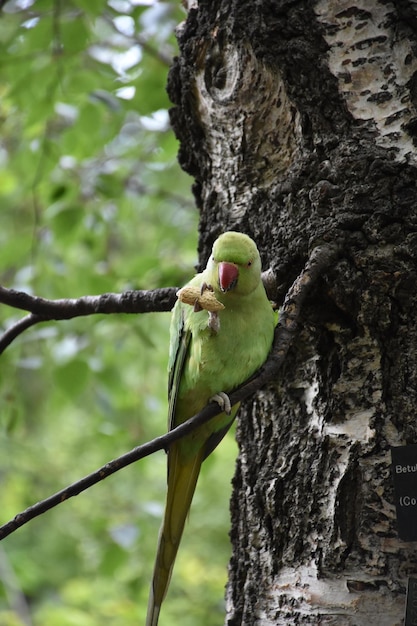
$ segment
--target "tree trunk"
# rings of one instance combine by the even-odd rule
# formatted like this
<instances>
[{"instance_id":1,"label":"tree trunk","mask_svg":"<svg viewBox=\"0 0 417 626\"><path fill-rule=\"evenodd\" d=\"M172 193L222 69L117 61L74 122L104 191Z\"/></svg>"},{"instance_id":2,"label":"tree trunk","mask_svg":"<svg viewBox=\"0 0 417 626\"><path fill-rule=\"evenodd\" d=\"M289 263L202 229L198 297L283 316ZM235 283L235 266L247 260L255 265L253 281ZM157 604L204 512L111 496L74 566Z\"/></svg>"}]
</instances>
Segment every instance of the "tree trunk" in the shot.
<instances>
[{"instance_id":1,"label":"tree trunk","mask_svg":"<svg viewBox=\"0 0 417 626\"><path fill-rule=\"evenodd\" d=\"M233 551L227 595L227 625L318 624L394 626L403 622L407 576L417 575L417 546L398 539L391 471L390 447L417 442L417 368L416 287L417 223L416 158L417 10L408 1L344 0L297 1L293 0L203 0L189 8L188 19L179 29L180 56L170 74L169 93L175 105L171 120L181 142L180 163L195 179L194 192L200 212L200 252L203 265L214 239L223 230L242 230L257 241L265 265L276 272L280 298L302 268L312 247L323 242L338 242L342 248L341 260L324 275L305 306L298 336L278 381L241 409L238 430L239 452L231 506Z\"/></svg>"}]
</instances>

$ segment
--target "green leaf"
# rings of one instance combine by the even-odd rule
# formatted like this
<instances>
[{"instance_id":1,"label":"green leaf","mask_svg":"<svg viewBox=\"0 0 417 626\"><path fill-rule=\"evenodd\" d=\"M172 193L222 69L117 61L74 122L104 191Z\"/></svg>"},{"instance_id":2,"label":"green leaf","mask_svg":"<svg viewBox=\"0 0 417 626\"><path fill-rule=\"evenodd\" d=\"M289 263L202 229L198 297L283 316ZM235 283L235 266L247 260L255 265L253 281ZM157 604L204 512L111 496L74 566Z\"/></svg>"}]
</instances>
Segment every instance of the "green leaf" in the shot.
<instances>
[{"instance_id":1,"label":"green leaf","mask_svg":"<svg viewBox=\"0 0 417 626\"><path fill-rule=\"evenodd\" d=\"M91 378L88 366L83 360L78 359L74 359L63 365L56 367L54 374L55 381L59 388L67 394L71 398L79 396Z\"/></svg>"}]
</instances>

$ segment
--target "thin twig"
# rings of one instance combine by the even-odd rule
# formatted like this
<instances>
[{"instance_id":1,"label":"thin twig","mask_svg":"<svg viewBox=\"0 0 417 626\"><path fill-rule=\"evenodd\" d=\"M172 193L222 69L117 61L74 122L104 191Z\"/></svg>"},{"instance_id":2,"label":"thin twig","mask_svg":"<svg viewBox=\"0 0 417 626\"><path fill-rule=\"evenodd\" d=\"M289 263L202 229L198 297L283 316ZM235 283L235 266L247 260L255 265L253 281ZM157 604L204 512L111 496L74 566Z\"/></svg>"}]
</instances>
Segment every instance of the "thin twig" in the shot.
<instances>
[{"instance_id":1,"label":"thin twig","mask_svg":"<svg viewBox=\"0 0 417 626\"><path fill-rule=\"evenodd\" d=\"M165 434L137 447L104 465L95 471L47 498L29 507L17 515L11 520L0 527L0 541L31 520L68 499L78 494L123 468L162 449L167 450L172 443L185 436L223 411L217 403L210 403L196 415ZM232 405L245 399L271 379L263 376L262 369L258 374L245 384L229 395L230 400ZM277 362L274 369L269 372L271 377L273 371L278 370L285 355Z\"/></svg>"},{"instance_id":2,"label":"thin twig","mask_svg":"<svg viewBox=\"0 0 417 626\"><path fill-rule=\"evenodd\" d=\"M258 390L275 379L284 361L296 332L301 310L306 297L322 272L338 257L339 249L335 246L323 246L314 249L304 269L294 282L287 294L280 312L280 320L275 332L273 348L264 366L248 381L229 395L232 406L246 399ZM0 541L34 518L73 496L77 495L100 481L130 464L161 449L168 449L173 442L188 434L221 412L220 407L215 403L210 403L199 413L162 436L135 448L53 495L37 503L20 513L12 520L0 527Z\"/></svg>"},{"instance_id":3,"label":"thin twig","mask_svg":"<svg viewBox=\"0 0 417 626\"><path fill-rule=\"evenodd\" d=\"M150 44L146 37L136 32L134 36L127 35L118 28L112 18L108 13L104 12L101 17L117 34L122 35L131 42L131 44L135 43L142 47L143 50L169 68L172 64L173 57L169 54L165 53L164 50L156 48Z\"/></svg>"},{"instance_id":4,"label":"thin twig","mask_svg":"<svg viewBox=\"0 0 417 626\"><path fill-rule=\"evenodd\" d=\"M49 497L29 507L20 513L12 520L0 527L0 541L31 520L64 501L79 494L114 473L138 460L162 449L166 449L175 441L191 432L200 425L221 412L220 407L216 404L212 403L197 415L165 434L137 447L115 459L107 463L102 467Z\"/></svg>"}]
</instances>

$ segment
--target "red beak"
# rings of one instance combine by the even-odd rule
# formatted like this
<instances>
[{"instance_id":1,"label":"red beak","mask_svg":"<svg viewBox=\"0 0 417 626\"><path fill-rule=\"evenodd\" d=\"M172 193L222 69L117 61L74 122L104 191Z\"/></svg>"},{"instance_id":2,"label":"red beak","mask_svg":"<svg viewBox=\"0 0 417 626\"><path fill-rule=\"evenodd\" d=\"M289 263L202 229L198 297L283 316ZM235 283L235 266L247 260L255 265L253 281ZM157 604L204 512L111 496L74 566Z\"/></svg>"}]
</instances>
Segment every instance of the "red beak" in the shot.
<instances>
[{"instance_id":1,"label":"red beak","mask_svg":"<svg viewBox=\"0 0 417 626\"><path fill-rule=\"evenodd\" d=\"M236 265L228 262L221 262L218 269L219 285L222 291L226 292L235 287L238 277L238 269Z\"/></svg>"}]
</instances>

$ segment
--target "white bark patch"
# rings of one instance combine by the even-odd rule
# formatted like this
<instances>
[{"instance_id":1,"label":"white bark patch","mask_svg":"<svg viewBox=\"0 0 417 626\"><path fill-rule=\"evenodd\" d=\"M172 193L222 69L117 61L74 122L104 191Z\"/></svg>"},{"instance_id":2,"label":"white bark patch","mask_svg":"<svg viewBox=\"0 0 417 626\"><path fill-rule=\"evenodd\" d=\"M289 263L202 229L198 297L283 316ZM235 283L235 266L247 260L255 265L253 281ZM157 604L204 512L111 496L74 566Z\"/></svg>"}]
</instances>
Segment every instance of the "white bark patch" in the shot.
<instances>
[{"instance_id":1,"label":"white bark patch","mask_svg":"<svg viewBox=\"0 0 417 626\"><path fill-rule=\"evenodd\" d=\"M232 217L237 218L245 213L255 191L260 187L269 186L271 181L284 174L293 161L301 143L301 129L298 111L288 97L281 76L260 64L249 45L227 46L224 50L213 46L214 50L203 50L201 54L202 61L195 77L196 96L199 119L204 131L204 143L211 160L211 191L215 190L224 206L228 206Z\"/></svg>"},{"instance_id":2,"label":"white bark patch","mask_svg":"<svg viewBox=\"0 0 417 626\"><path fill-rule=\"evenodd\" d=\"M314 364L320 357L316 356L309 360L313 366L312 370L314 377L314 379L306 384L304 392L303 397L305 404L307 413L310 417L310 424L314 427L321 429L321 423L322 421L315 408L315 400L319 393L319 381L318 381L316 368Z\"/></svg>"},{"instance_id":3,"label":"white bark patch","mask_svg":"<svg viewBox=\"0 0 417 626\"><path fill-rule=\"evenodd\" d=\"M351 442L368 443L375 435L375 431L370 426L370 422L375 414L375 407L369 407L359 410L346 408L346 412L342 421L334 423L326 423L320 413L316 410L315 403L316 397L320 397L320 386L316 376L311 382L305 384L303 398L309 419L311 431L321 437L328 436L334 439L347 440ZM341 393L346 396L351 396L356 382L358 395L364 380L369 376L378 377L380 368L380 362L379 353L375 349L375 354L370 358L360 359L356 356L351 363L346 376L341 378L335 386L335 393ZM369 337L365 336L356 342L358 351L362 352L362 344L366 346L365 350L367 351ZM381 398L381 389L379 388L373 392L371 399L377 403ZM361 371L358 376L358 367ZM312 361L318 360L317 356Z\"/></svg>"},{"instance_id":4,"label":"white bark patch","mask_svg":"<svg viewBox=\"0 0 417 626\"><path fill-rule=\"evenodd\" d=\"M350 345L350 358L347 362L345 370L333 386L333 392L344 405L343 420L337 419L324 426L324 432L330 436L337 437L341 435L347 436L351 442L357 441L366 444L375 434L374 430L370 428L370 423L375 414L376 409L382 400L381 364L380 353L376 340L371 337L368 330L364 330L363 334L352 341ZM364 406L358 407L357 398L364 398Z\"/></svg>"},{"instance_id":5,"label":"white bark patch","mask_svg":"<svg viewBox=\"0 0 417 626\"><path fill-rule=\"evenodd\" d=\"M375 591L363 589L356 593L351 591L348 586L350 575L346 573L338 578L327 579L322 577L318 578L315 564L311 563L309 567L283 568L275 578L269 592L270 598L268 614L274 616L274 603L278 616L271 620L267 616L259 615L255 623L265 626L277 626L283 624L288 624L288 615L310 616L315 615L317 619L317 623L335 626L369 626L373 624L380 626L400 626L398 615L404 602L404 597L394 599L390 593L379 592L377 604L375 600ZM357 584L365 586L371 579L359 572L352 573Z\"/></svg>"},{"instance_id":6,"label":"white bark patch","mask_svg":"<svg viewBox=\"0 0 417 626\"><path fill-rule=\"evenodd\" d=\"M363 443L368 443L371 438L375 435L375 431L369 427L370 420L374 415L375 413L374 409L367 409L353 414L342 424L333 424L325 425L323 432L333 437L347 436L352 441L357 441Z\"/></svg>"},{"instance_id":7,"label":"white bark patch","mask_svg":"<svg viewBox=\"0 0 417 626\"><path fill-rule=\"evenodd\" d=\"M374 0L358 0L354 3L350 0L319 0L315 7L315 12L325 31L325 38L330 47L328 58L330 71L337 77L340 90L344 96L348 109L355 119L367 122L376 133L376 141L385 148L390 148L396 151L398 160L416 161L416 149L406 129L407 123L415 120L417 112L411 100L407 83L417 70L417 62L407 38L401 34L393 3Z\"/></svg>"}]
</instances>

